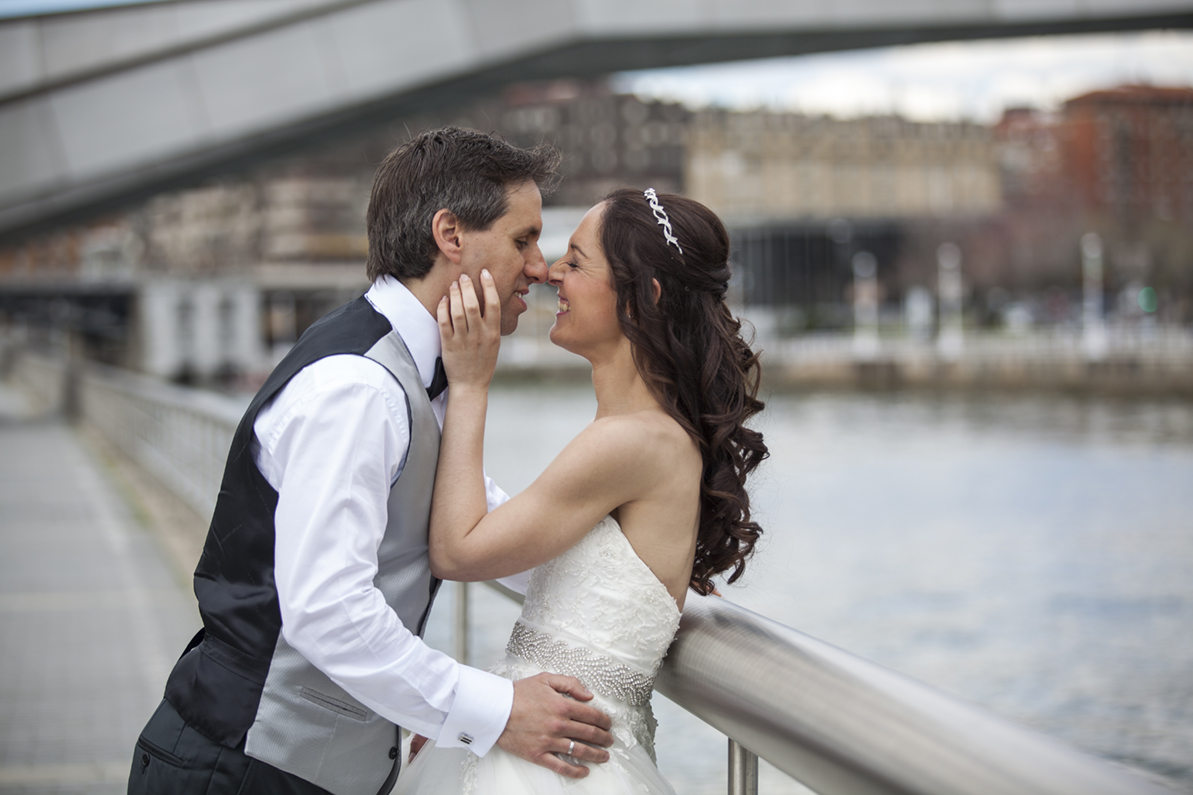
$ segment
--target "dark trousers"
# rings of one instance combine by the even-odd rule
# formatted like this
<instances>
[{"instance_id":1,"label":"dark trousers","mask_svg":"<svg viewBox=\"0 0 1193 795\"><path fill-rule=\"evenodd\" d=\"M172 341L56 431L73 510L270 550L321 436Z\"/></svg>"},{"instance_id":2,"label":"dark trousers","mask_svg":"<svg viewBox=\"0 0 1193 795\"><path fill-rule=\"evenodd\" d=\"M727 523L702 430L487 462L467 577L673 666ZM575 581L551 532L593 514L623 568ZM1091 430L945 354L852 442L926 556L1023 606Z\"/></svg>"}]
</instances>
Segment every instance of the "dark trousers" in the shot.
<instances>
[{"instance_id":1,"label":"dark trousers","mask_svg":"<svg viewBox=\"0 0 1193 795\"><path fill-rule=\"evenodd\" d=\"M128 795L329 795L327 791L293 775L245 755L242 742L239 748L228 748L205 737L184 721L170 704L163 700L143 731L137 743L128 785Z\"/></svg>"}]
</instances>

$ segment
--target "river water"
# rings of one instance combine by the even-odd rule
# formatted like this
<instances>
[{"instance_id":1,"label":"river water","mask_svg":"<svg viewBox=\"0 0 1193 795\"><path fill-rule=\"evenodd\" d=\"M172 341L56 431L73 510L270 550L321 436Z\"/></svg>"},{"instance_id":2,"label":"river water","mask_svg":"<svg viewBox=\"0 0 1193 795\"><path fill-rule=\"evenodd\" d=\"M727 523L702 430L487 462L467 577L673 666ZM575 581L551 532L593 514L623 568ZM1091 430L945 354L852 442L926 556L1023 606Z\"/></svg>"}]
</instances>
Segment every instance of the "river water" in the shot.
<instances>
[{"instance_id":1,"label":"river water","mask_svg":"<svg viewBox=\"0 0 1193 795\"><path fill-rule=\"evenodd\" d=\"M723 589L727 598L783 623L1111 760L1133 767L1181 792L1193 793L1193 403L1046 396L814 393L771 395L759 423L772 453L750 486L758 518L766 529L765 541L740 584ZM511 494L523 488L591 418L596 406L589 386L520 384L494 387L487 433L486 468ZM724 737L657 695L659 767L681 793L725 793L726 774ZM499 657L518 608L480 586L473 586L472 662L483 666ZM432 643L449 650L452 593L445 587L427 636ZM763 763L760 791L769 794L807 791Z\"/></svg>"}]
</instances>

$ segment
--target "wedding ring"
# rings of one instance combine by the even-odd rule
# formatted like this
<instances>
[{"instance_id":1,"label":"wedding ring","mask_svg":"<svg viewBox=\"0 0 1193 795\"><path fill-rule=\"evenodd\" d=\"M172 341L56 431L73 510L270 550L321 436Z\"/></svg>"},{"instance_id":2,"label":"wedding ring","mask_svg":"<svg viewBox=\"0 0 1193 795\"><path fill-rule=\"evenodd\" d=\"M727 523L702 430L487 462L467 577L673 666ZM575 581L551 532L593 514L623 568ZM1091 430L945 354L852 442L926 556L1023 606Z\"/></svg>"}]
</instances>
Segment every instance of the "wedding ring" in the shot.
<instances>
[{"instance_id":1,"label":"wedding ring","mask_svg":"<svg viewBox=\"0 0 1193 795\"><path fill-rule=\"evenodd\" d=\"M570 739L569 743L569 747L567 753L568 756L573 756L574 751L575 747L575 741Z\"/></svg>"}]
</instances>

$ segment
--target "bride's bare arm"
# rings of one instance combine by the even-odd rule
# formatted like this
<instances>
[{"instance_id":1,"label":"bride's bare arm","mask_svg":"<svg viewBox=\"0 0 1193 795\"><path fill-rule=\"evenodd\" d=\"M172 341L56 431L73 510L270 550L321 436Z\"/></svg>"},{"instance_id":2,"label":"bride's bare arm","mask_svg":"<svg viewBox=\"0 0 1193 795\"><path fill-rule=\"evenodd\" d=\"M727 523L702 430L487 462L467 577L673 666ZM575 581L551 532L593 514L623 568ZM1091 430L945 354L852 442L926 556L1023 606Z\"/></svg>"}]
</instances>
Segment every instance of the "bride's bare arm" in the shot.
<instances>
[{"instance_id":1,"label":"bride's bare arm","mask_svg":"<svg viewBox=\"0 0 1193 795\"><path fill-rule=\"evenodd\" d=\"M430 548L432 570L443 579L471 581L501 577L530 569L561 554L579 541L592 527L612 510L644 496L658 479L655 458L647 448L650 438L658 436L651 424L634 417L612 417L595 421L576 437L527 489L493 511L477 514L474 508L466 519L462 511L450 511L443 501L454 501L455 484L437 481L435 501L445 509L433 511ZM460 521L448 518L454 514Z\"/></svg>"},{"instance_id":2,"label":"bride's bare arm","mask_svg":"<svg viewBox=\"0 0 1193 795\"><path fill-rule=\"evenodd\" d=\"M432 509L430 543L433 570L443 549L452 550L450 529L472 530L484 516L487 508L482 463L484 426L488 386L492 378L500 336L500 306L493 280L487 271L482 271L481 279L485 302L483 317L472 284L463 276L437 308L444 358L451 387L445 419ZM607 746L613 744L610 719L598 709L582 703L593 696L573 677L545 673L514 682L514 699L509 720L497 743L505 750L570 778L581 778L589 774L585 765L565 763L557 754L579 741L572 756L582 762L601 763L608 760ZM506 569L499 577L517 572Z\"/></svg>"},{"instance_id":3,"label":"bride's bare arm","mask_svg":"<svg viewBox=\"0 0 1193 795\"><path fill-rule=\"evenodd\" d=\"M439 321L450 388L431 516L430 555L432 570L438 577L455 580L482 580L519 573L551 559L575 544L611 510L644 496L655 484L666 457L668 437L656 421L633 415L598 419L575 438L527 490L487 514L483 479L483 441L487 391L495 363L499 334L499 304L491 281L482 283L487 301L483 318L471 286L452 290L451 301L440 302Z\"/></svg>"},{"instance_id":4,"label":"bride's bare arm","mask_svg":"<svg viewBox=\"0 0 1193 795\"><path fill-rule=\"evenodd\" d=\"M475 525L487 511L483 468L483 443L488 390L495 366L500 339L500 304L493 279L486 269L480 278L486 306L482 315L474 286L465 274L450 287L449 295L442 299L437 309L444 363L450 386L439 455L432 507L430 543L433 570L438 528Z\"/></svg>"}]
</instances>

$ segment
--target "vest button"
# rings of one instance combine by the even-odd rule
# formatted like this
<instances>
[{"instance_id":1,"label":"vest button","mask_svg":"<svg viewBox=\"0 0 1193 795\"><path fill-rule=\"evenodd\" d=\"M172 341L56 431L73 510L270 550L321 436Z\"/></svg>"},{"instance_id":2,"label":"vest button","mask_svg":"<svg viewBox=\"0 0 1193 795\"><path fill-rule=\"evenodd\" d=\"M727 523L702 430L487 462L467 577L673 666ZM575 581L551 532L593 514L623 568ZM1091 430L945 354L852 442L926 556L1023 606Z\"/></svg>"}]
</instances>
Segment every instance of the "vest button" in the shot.
<instances>
[{"instance_id":1,"label":"vest button","mask_svg":"<svg viewBox=\"0 0 1193 795\"><path fill-rule=\"evenodd\" d=\"M392 747L389 751L389 758L392 760L396 759L398 755L398 747Z\"/></svg>"}]
</instances>

